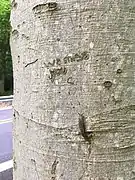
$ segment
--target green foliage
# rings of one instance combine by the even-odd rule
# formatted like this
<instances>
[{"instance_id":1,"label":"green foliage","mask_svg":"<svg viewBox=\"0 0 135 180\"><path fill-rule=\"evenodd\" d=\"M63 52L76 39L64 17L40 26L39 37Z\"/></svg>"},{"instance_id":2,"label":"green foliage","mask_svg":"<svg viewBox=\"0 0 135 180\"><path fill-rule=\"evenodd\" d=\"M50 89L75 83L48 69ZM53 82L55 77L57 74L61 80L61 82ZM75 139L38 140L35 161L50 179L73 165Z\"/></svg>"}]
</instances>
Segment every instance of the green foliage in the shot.
<instances>
[{"instance_id":1,"label":"green foliage","mask_svg":"<svg viewBox=\"0 0 135 180\"><path fill-rule=\"evenodd\" d=\"M10 1L8 0L1 0L0 7L0 15L3 14L7 14L5 13L10 12Z\"/></svg>"},{"instance_id":2,"label":"green foliage","mask_svg":"<svg viewBox=\"0 0 135 180\"><path fill-rule=\"evenodd\" d=\"M12 76L12 63L10 49L10 45L9 41L10 37L10 21L9 23L10 15L10 1L8 0L0 0L1 1L0 6L0 74L4 74L4 78L6 76Z\"/></svg>"}]
</instances>

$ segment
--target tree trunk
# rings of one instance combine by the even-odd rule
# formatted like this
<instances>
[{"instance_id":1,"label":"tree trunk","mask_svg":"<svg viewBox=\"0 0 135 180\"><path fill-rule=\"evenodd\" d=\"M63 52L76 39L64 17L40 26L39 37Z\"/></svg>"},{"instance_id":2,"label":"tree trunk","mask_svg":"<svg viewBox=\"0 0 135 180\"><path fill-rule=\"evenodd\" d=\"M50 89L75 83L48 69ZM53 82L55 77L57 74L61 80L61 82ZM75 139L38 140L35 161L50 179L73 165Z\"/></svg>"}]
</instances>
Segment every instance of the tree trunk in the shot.
<instances>
[{"instance_id":1,"label":"tree trunk","mask_svg":"<svg viewBox=\"0 0 135 180\"><path fill-rule=\"evenodd\" d=\"M14 70L14 180L135 180L135 104L135 83L134 79L135 63L134 59L135 55L135 30L134 26L135 14L135 0L59 0L53 2L34 0L13 0L12 4L11 23L12 21L11 45Z\"/></svg>"}]
</instances>

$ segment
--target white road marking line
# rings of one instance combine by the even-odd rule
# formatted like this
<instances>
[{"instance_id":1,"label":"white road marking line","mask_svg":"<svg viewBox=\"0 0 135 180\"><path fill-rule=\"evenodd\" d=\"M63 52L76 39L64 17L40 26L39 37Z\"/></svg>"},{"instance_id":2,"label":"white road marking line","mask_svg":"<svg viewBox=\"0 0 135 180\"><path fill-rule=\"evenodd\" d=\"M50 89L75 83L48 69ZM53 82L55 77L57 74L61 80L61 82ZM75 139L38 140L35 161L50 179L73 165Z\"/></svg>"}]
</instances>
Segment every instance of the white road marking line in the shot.
<instances>
[{"instance_id":1,"label":"white road marking line","mask_svg":"<svg viewBox=\"0 0 135 180\"><path fill-rule=\"evenodd\" d=\"M6 119L0 120L0 122L3 121L9 121L13 119L11 118Z\"/></svg>"},{"instance_id":2,"label":"white road marking line","mask_svg":"<svg viewBox=\"0 0 135 180\"><path fill-rule=\"evenodd\" d=\"M3 99L13 99L13 95L8 95L10 96L0 96L0 100Z\"/></svg>"},{"instance_id":3,"label":"white road marking line","mask_svg":"<svg viewBox=\"0 0 135 180\"><path fill-rule=\"evenodd\" d=\"M7 119L5 120L0 120L0 126L2 124L11 123L12 121L12 119Z\"/></svg>"},{"instance_id":4,"label":"white road marking line","mask_svg":"<svg viewBox=\"0 0 135 180\"><path fill-rule=\"evenodd\" d=\"M9 110L13 109L12 106L7 107L6 108L4 107L5 108L0 108L0 111Z\"/></svg>"},{"instance_id":5,"label":"white road marking line","mask_svg":"<svg viewBox=\"0 0 135 180\"><path fill-rule=\"evenodd\" d=\"M5 162L0 164L0 172L2 172L9 169L13 168L13 160L9 160L11 161L7 161Z\"/></svg>"}]
</instances>

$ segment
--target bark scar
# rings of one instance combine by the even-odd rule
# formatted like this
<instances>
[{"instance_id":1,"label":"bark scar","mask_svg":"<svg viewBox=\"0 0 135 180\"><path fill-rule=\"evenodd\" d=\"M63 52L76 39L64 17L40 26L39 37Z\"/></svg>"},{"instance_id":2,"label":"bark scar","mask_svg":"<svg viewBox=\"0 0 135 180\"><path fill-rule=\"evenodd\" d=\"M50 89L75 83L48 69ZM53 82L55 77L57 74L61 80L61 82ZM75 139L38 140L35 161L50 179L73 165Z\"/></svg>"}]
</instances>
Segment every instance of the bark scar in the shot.
<instances>
[{"instance_id":1,"label":"bark scar","mask_svg":"<svg viewBox=\"0 0 135 180\"><path fill-rule=\"evenodd\" d=\"M36 63L38 60L37 58L36 60L25 65L25 68L32 64Z\"/></svg>"},{"instance_id":2,"label":"bark scar","mask_svg":"<svg viewBox=\"0 0 135 180\"><path fill-rule=\"evenodd\" d=\"M57 10L58 6L59 5L55 2L47 2L49 3L39 4L34 7L33 8L34 13L36 14L41 13L42 9L44 12L49 11L53 11Z\"/></svg>"},{"instance_id":3,"label":"bark scar","mask_svg":"<svg viewBox=\"0 0 135 180\"><path fill-rule=\"evenodd\" d=\"M14 0L11 2L11 7L14 8L16 8L18 4L16 4L18 3Z\"/></svg>"},{"instance_id":4,"label":"bark scar","mask_svg":"<svg viewBox=\"0 0 135 180\"><path fill-rule=\"evenodd\" d=\"M85 140L86 141L90 143L91 145L91 142L92 132L87 132L86 129L86 123L85 125L86 118L83 114L79 114L79 126L80 132L83 137Z\"/></svg>"}]
</instances>

